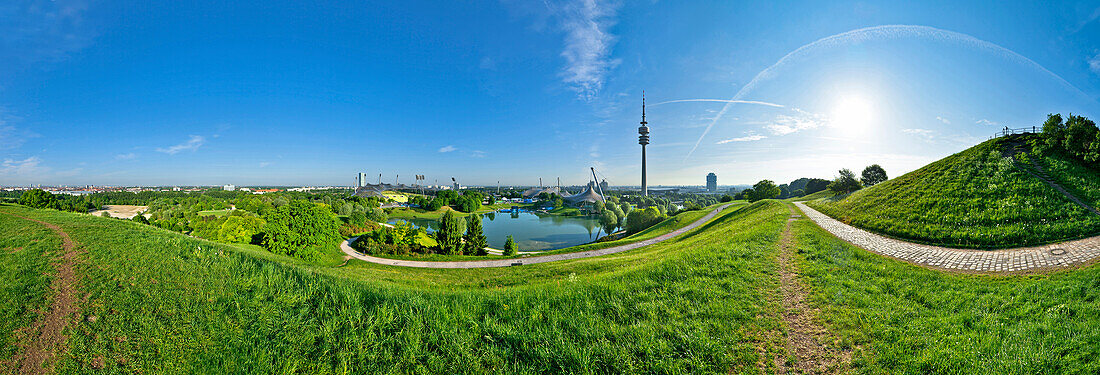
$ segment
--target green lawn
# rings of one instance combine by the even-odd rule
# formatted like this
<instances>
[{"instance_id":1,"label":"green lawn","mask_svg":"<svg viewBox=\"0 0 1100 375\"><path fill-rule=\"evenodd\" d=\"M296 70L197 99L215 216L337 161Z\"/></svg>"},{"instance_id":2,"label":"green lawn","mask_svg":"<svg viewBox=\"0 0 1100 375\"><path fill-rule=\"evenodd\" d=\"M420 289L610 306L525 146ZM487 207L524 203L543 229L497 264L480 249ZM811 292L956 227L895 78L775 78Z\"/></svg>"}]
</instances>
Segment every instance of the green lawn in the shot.
<instances>
[{"instance_id":1,"label":"green lawn","mask_svg":"<svg viewBox=\"0 0 1100 375\"><path fill-rule=\"evenodd\" d=\"M1012 247L1048 243L1100 233L1100 217L1077 205L1041 180L1030 175L1009 157L1001 157L1001 139L994 139L906 174L844 197L807 201L810 206L836 219L874 232L915 241L957 247L982 248Z\"/></svg>"},{"instance_id":2,"label":"green lawn","mask_svg":"<svg viewBox=\"0 0 1100 375\"><path fill-rule=\"evenodd\" d=\"M220 210L207 210L198 212L199 216L211 216L222 217L229 214L233 210L229 209L222 209Z\"/></svg>"},{"instance_id":3,"label":"green lawn","mask_svg":"<svg viewBox=\"0 0 1100 375\"><path fill-rule=\"evenodd\" d=\"M413 270L353 262L341 268L302 264L271 255L258 258L253 249L209 242L130 222L5 206L0 210L24 213L59 224L85 247L82 290L89 295L81 314L99 317L93 322L84 319L69 329L69 350L58 360L58 373L88 372L93 361L103 360L111 372L260 373L289 372L328 373L501 373L752 372L759 360L759 333L776 328L775 307L764 298L774 288L773 242L782 228L787 208L761 203L756 208L723 214L724 225L678 240L612 256L511 268L472 270Z\"/></svg>"},{"instance_id":4,"label":"green lawn","mask_svg":"<svg viewBox=\"0 0 1100 375\"><path fill-rule=\"evenodd\" d=\"M1093 207L1100 207L1100 172L1090 168L1057 151L1038 155L1030 154L1029 158L1041 166L1053 180L1072 194Z\"/></svg>"},{"instance_id":5,"label":"green lawn","mask_svg":"<svg viewBox=\"0 0 1100 375\"><path fill-rule=\"evenodd\" d=\"M1011 374L1100 373L1100 267L1093 266L1080 270L1033 276L975 276L928 270L876 255L839 240L804 218L794 223L803 277L813 289L812 302L821 308L826 327L839 335L843 346L856 348L853 367L860 373L883 374Z\"/></svg>"},{"instance_id":6,"label":"green lawn","mask_svg":"<svg viewBox=\"0 0 1100 375\"><path fill-rule=\"evenodd\" d=\"M461 270L397 268L352 260L342 267L336 257L312 264L266 252L258 247L219 244L128 221L2 205L0 209L58 224L82 245L81 316L68 330L67 350L57 359L57 373L92 373L91 363L101 360L112 373L775 373L773 357L782 355L788 328L780 318L777 244L789 214L788 203L767 200L727 211L703 227L663 243L613 255L517 267ZM804 217L791 223L797 250L795 257L819 321L838 339L831 345L852 350L852 372L873 374L1046 373L1097 373L1100 369L1100 265L1041 276L971 276L932 271L869 253L835 238ZM21 263L26 272L4 275L3 284L28 286L26 296L0 299L1 310L25 313L41 307L48 280L41 276L60 241L45 228L0 214L0 249L24 247L0 264L4 273ZM29 317L0 320L7 333L27 324Z\"/></svg>"},{"instance_id":7,"label":"green lawn","mask_svg":"<svg viewBox=\"0 0 1100 375\"><path fill-rule=\"evenodd\" d=\"M19 328L27 326L38 317L38 313L46 308L46 298L51 292L49 288L53 268L51 262L59 253L62 241L49 229L39 224L8 215L0 214L0 363L11 360L18 350L17 342L25 342L30 338L16 334Z\"/></svg>"}]
</instances>

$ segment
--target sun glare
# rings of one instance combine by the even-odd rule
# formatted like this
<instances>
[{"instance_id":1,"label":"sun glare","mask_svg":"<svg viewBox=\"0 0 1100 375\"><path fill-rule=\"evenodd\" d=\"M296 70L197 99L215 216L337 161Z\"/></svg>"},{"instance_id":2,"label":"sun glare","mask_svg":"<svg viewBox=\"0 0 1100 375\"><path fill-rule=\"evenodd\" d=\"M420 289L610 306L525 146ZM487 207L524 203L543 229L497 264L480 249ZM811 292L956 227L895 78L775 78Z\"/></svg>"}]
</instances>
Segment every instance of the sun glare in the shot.
<instances>
[{"instance_id":1,"label":"sun glare","mask_svg":"<svg viewBox=\"0 0 1100 375\"><path fill-rule=\"evenodd\" d=\"M861 97L853 96L845 96L840 99L835 106L831 115L831 124L845 133L854 134L866 133L873 127L875 119L874 109L870 102Z\"/></svg>"}]
</instances>

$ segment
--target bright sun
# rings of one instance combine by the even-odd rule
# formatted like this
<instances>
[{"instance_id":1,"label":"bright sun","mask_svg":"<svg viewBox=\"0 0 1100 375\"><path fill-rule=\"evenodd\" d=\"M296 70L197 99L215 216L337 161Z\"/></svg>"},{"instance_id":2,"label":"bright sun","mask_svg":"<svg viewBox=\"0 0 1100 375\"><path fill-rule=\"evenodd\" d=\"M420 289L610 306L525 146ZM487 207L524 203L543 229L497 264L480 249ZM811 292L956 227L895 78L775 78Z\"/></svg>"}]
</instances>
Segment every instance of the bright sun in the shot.
<instances>
[{"instance_id":1,"label":"bright sun","mask_svg":"<svg viewBox=\"0 0 1100 375\"><path fill-rule=\"evenodd\" d=\"M845 133L858 134L867 132L871 129L875 120L874 108L869 102L860 97L851 96L842 97L837 103L831 115L832 125L840 129Z\"/></svg>"}]
</instances>

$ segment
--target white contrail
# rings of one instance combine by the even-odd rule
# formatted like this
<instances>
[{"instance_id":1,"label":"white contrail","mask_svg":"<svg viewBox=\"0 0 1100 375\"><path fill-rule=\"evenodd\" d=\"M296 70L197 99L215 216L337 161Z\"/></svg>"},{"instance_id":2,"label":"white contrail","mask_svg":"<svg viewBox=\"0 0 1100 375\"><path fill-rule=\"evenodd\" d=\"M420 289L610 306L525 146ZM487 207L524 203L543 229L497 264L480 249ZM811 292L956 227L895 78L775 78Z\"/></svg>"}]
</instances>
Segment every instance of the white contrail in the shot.
<instances>
[{"instance_id":1,"label":"white contrail","mask_svg":"<svg viewBox=\"0 0 1100 375\"><path fill-rule=\"evenodd\" d=\"M735 104L754 104L774 107L781 108L785 108L785 106L780 104L765 102L761 101L739 100L711 99L681 99L679 100L672 100L651 104L651 106L656 106L665 104L687 102L717 102Z\"/></svg>"},{"instance_id":2,"label":"white contrail","mask_svg":"<svg viewBox=\"0 0 1100 375\"><path fill-rule=\"evenodd\" d=\"M790 60L801 56L821 47L828 47L853 42L860 42L883 39L916 38L926 38L957 43L979 49L999 54L1018 63L1034 68L1053 77L1060 83L1092 101L1093 99L1061 77L1028 58L1008 49L987 41L981 40L969 35L925 26L913 25L884 25L854 30L826 37L800 47L784 56L774 64L759 73L747 84L738 91L730 101L718 113L704 131L685 158L689 158L712 128L730 108L732 104L740 100L757 85L760 81L772 78L776 69L782 67Z\"/></svg>"}]
</instances>

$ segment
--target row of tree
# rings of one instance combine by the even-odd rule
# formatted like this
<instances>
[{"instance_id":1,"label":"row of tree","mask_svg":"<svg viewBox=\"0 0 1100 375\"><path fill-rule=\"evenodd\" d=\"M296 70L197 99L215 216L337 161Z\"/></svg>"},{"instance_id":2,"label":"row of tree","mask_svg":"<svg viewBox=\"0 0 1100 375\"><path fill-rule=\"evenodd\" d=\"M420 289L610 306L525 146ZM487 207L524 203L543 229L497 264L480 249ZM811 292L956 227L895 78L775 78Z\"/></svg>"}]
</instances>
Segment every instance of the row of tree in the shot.
<instances>
[{"instance_id":1,"label":"row of tree","mask_svg":"<svg viewBox=\"0 0 1100 375\"><path fill-rule=\"evenodd\" d=\"M1048 151L1062 152L1078 160L1083 161L1094 169L1098 169L1096 162L1100 161L1100 130L1093 121L1085 117L1071 114L1065 119L1059 114L1049 114L1047 119L1044 123L1039 137L1032 142L1032 147L1041 152Z\"/></svg>"}]
</instances>

